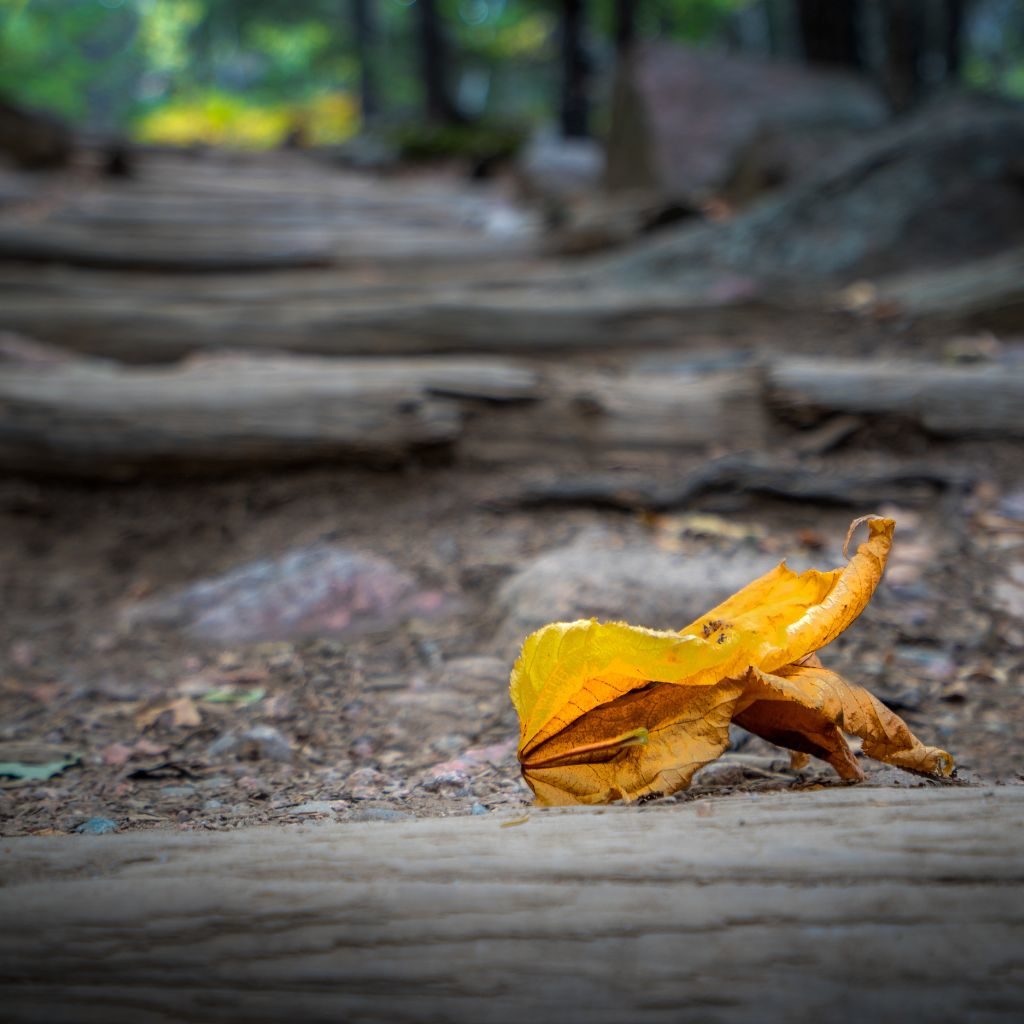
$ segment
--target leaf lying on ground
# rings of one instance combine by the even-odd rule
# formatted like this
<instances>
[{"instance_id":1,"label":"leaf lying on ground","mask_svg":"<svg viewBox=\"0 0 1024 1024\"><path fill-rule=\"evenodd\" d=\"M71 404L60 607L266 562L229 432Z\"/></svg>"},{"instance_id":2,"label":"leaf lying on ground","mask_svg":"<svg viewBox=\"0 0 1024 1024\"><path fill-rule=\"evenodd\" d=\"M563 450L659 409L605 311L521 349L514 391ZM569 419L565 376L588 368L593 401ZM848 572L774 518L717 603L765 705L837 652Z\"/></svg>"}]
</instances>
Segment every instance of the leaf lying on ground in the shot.
<instances>
[{"instance_id":1,"label":"leaf lying on ground","mask_svg":"<svg viewBox=\"0 0 1024 1024\"><path fill-rule=\"evenodd\" d=\"M262 687L245 690L240 690L229 687L223 687L206 692L202 697L203 701L211 703L234 704L245 706L258 702L266 695L266 689Z\"/></svg>"},{"instance_id":2,"label":"leaf lying on ground","mask_svg":"<svg viewBox=\"0 0 1024 1024\"><path fill-rule=\"evenodd\" d=\"M78 763L80 759L76 755L55 761L39 764L32 764L21 762L0 762L0 776L18 779L39 781L51 778L59 774L69 767Z\"/></svg>"},{"instance_id":3,"label":"leaf lying on ground","mask_svg":"<svg viewBox=\"0 0 1024 1024\"><path fill-rule=\"evenodd\" d=\"M192 699L188 697L183 697L145 708L135 714L135 726L141 730L152 727L162 720L168 724L171 728L194 727L201 725L202 721L201 714Z\"/></svg>"},{"instance_id":4,"label":"leaf lying on ground","mask_svg":"<svg viewBox=\"0 0 1024 1024\"><path fill-rule=\"evenodd\" d=\"M871 516L853 522L846 542L863 521L870 534L844 568L796 574L782 563L677 633L591 620L550 624L528 637L512 672L510 692L521 722L518 755L525 779L543 804L598 803L674 792L687 786L696 771L726 750L731 721L789 750L824 759L846 780L864 777L843 733L861 737L866 755L910 770L948 776L954 763L949 753L920 744L901 719L867 692L824 668L814 653L840 635L865 608L880 579L892 544L894 520Z\"/></svg>"}]
</instances>

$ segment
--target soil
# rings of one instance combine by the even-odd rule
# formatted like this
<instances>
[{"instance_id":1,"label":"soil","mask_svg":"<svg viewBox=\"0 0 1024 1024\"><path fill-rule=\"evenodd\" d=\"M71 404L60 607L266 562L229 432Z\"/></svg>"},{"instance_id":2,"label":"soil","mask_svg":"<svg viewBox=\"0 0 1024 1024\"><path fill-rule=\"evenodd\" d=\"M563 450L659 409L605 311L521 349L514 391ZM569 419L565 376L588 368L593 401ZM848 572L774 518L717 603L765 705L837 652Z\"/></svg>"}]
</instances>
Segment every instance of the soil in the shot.
<instances>
[{"instance_id":1,"label":"soil","mask_svg":"<svg viewBox=\"0 0 1024 1024\"><path fill-rule=\"evenodd\" d=\"M752 548L832 564L851 511L732 496L704 499L700 509L751 527L748 537L692 535L685 517L632 515L588 508L524 510L487 501L536 476L536 470L496 471L458 464L415 463L399 471L324 469L204 482L95 486L14 479L0 485L5 617L0 625L0 761L23 748L34 762L76 757L78 762L46 781L0 781L0 810L5 834L66 832L101 818L119 828L226 829L254 823L471 814L526 807L531 800L515 760L516 718L507 695L508 655L496 645L495 597L501 583L537 555L598 527L613 545L646 540L666 546L681 558ZM954 752L961 779L1017 780L1024 769L1024 626L1000 606L998 582L1024 558L1024 526L1000 511L1021 483L1017 445L931 444L929 458L988 468L976 491L922 508L888 508L900 525L887 581L857 624L823 653L827 665L870 688L903 715L921 738ZM316 540L326 539L384 556L428 586L456 597L447 613L360 636L229 646L206 645L169 630L121 627L121 611L148 595ZM785 753L737 732L736 750L706 770L682 800L739 788L772 789L840 784L826 766L790 771ZM880 785L925 783L891 768L868 776ZM665 457L660 473L682 473L687 461ZM833 455L836 465L865 455Z\"/></svg>"}]
</instances>

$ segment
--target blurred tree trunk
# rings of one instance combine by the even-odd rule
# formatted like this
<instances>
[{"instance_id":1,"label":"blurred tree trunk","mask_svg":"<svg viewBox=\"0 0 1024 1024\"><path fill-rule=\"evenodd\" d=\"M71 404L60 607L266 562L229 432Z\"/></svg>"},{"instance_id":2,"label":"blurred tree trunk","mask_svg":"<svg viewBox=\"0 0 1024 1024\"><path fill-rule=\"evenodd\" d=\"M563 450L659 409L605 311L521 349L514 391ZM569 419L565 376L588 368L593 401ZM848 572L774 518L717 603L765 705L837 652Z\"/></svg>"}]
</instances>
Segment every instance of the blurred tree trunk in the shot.
<instances>
[{"instance_id":1,"label":"blurred tree trunk","mask_svg":"<svg viewBox=\"0 0 1024 1024\"><path fill-rule=\"evenodd\" d=\"M921 72L927 34L926 13L921 0L883 0L882 7L886 53L882 76L882 86L891 107L897 113L905 112L915 105L924 89Z\"/></svg>"},{"instance_id":2,"label":"blurred tree trunk","mask_svg":"<svg viewBox=\"0 0 1024 1024\"><path fill-rule=\"evenodd\" d=\"M798 61L801 54L799 17L791 0L768 0L766 4L770 51L773 56Z\"/></svg>"},{"instance_id":3,"label":"blurred tree trunk","mask_svg":"<svg viewBox=\"0 0 1024 1024\"><path fill-rule=\"evenodd\" d=\"M636 10L642 0L616 0L615 9L615 24L614 28L616 51L620 58L632 48L636 37Z\"/></svg>"},{"instance_id":4,"label":"blurred tree trunk","mask_svg":"<svg viewBox=\"0 0 1024 1024\"><path fill-rule=\"evenodd\" d=\"M373 0L351 0L351 14L358 57L360 64L360 84L361 110L364 122L372 119L378 112L378 100L375 75L375 24L373 14Z\"/></svg>"},{"instance_id":5,"label":"blurred tree trunk","mask_svg":"<svg viewBox=\"0 0 1024 1024\"><path fill-rule=\"evenodd\" d=\"M968 4L967 0L944 0L944 30L943 35L945 66L945 77L948 83L958 79L961 67L963 32Z\"/></svg>"},{"instance_id":6,"label":"blurred tree trunk","mask_svg":"<svg viewBox=\"0 0 1024 1024\"><path fill-rule=\"evenodd\" d=\"M444 123L454 123L462 120L448 90L446 76L449 60L448 48L436 0L419 0L415 5L418 19L418 36L421 72L425 96L426 115L429 120Z\"/></svg>"},{"instance_id":7,"label":"blurred tree trunk","mask_svg":"<svg viewBox=\"0 0 1024 1024\"><path fill-rule=\"evenodd\" d=\"M860 0L797 0L797 12L805 57L809 63L829 65L860 69L864 63L859 31L860 11Z\"/></svg>"},{"instance_id":8,"label":"blurred tree trunk","mask_svg":"<svg viewBox=\"0 0 1024 1024\"><path fill-rule=\"evenodd\" d=\"M589 72L588 61L583 42L585 14L585 0L562 0L561 37L562 75L561 126L563 135L567 137L584 137L588 135L589 108L588 85Z\"/></svg>"}]
</instances>

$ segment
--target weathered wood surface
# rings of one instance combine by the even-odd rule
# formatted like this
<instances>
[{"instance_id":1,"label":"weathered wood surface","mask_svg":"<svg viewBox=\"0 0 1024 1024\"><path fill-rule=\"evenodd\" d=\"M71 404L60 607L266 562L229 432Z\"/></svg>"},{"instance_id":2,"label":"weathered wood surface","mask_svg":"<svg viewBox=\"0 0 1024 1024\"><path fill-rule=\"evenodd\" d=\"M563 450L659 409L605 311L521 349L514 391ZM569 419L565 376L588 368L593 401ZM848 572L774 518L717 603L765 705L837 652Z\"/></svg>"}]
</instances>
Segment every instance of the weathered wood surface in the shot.
<instances>
[{"instance_id":1,"label":"weathered wood surface","mask_svg":"<svg viewBox=\"0 0 1024 1024\"><path fill-rule=\"evenodd\" d=\"M9 468L63 470L94 475L122 475L140 467L260 464L318 459L395 459L420 446L452 443L460 434L462 415L455 396L497 401L536 396L536 377L529 370L494 361L450 360L324 360L312 358L223 358L195 359L173 368L127 369L94 361L73 360L48 366L6 366L0 374L0 464Z\"/></svg>"},{"instance_id":2,"label":"weathered wood surface","mask_svg":"<svg viewBox=\"0 0 1024 1024\"><path fill-rule=\"evenodd\" d=\"M688 506L696 499L710 493L741 495L758 494L791 501L854 507L870 507L884 501L896 500L905 505L933 504L939 491L964 492L977 481L972 472L961 467L905 460L875 461L869 466L838 469L821 460L794 462L789 456L743 451L706 460L682 477L644 476L633 472L584 474L517 485L512 492L496 501L497 506L566 506L583 505L627 510L661 511Z\"/></svg>"},{"instance_id":3,"label":"weathered wood surface","mask_svg":"<svg viewBox=\"0 0 1024 1024\"><path fill-rule=\"evenodd\" d=\"M532 813L527 823L504 829L492 817L254 829L225 834L151 832L124 836L22 839L1 841L3 882L0 898L0 997L5 1021L15 1022L262 1021L460 1022L585 1021L589 1024L776 1021L1012 1022L1024 1012L1024 786L962 789L847 789L727 798L667 807Z\"/></svg>"},{"instance_id":4,"label":"weathered wood surface","mask_svg":"<svg viewBox=\"0 0 1024 1024\"><path fill-rule=\"evenodd\" d=\"M278 232L269 239L258 230L246 232L235 230L232 237L224 238L205 230L206 225L193 227L186 224L172 232L164 230L157 238L140 237L136 229L102 230L89 226L57 225L44 230L35 225L25 227L0 225L0 260L14 260L35 263L63 263L77 266L126 270L209 272L248 271L325 266L335 262L329 237L319 230Z\"/></svg>"},{"instance_id":5,"label":"weathered wood surface","mask_svg":"<svg viewBox=\"0 0 1024 1024\"><path fill-rule=\"evenodd\" d=\"M198 155L140 154L134 177L113 181L81 174L42 180L27 187L23 178L0 174L0 197L14 185L22 199L0 208L0 260L69 264L73 266L173 272L231 271L331 265L364 266L483 260L501 262L533 253L537 247L537 225L532 218L483 190L457 180L409 181L399 186L328 168L296 154L278 153L252 157L215 153Z\"/></svg>"},{"instance_id":6,"label":"weathered wood surface","mask_svg":"<svg viewBox=\"0 0 1024 1024\"><path fill-rule=\"evenodd\" d=\"M963 324L1011 330L1019 329L1024 320L1024 248L1013 248L990 259L980 260L955 267L907 275L882 282L872 300L866 304L865 313L879 315L897 315L937 325Z\"/></svg>"},{"instance_id":7,"label":"weathered wood surface","mask_svg":"<svg viewBox=\"0 0 1024 1024\"><path fill-rule=\"evenodd\" d=\"M471 459L498 462L535 458L553 445L600 449L699 448L727 436L735 443L759 445L766 430L754 372L705 375L579 372L489 358L326 359L311 357L199 357L171 367L138 368L74 358L58 361L50 348L29 362L35 347L24 344L25 358L0 366L0 468L119 478L147 471L323 460L394 461L424 446L463 442L462 453Z\"/></svg>"},{"instance_id":8,"label":"weathered wood surface","mask_svg":"<svg viewBox=\"0 0 1024 1024\"><path fill-rule=\"evenodd\" d=\"M776 405L797 412L835 412L898 416L939 435L979 435L1024 437L1024 369L1002 366L943 367L892 361L821 360L792 358L777 361L767 368L768 387Z\"/></svg>"},{"instance_id":9,"label":"weathered wood surface","mask_svg":"<svg viewBox=\"0 0 1024 1024\"><path fill-rule=\"evenodd\" d=\"M467 422L459 452L470 459L499 463L543 463L545 454L559 449L592 454L596 456L638 451L703 450L720 442L754 449L764 446L769 432L768 418L760 396L759 376L754 368L714 373L655 371L629 365L616 372L537 363L539 384L535 403L490 410L490 416L479 412Z\"/></svg>"},{"instance_id":10,"label":"weathered wood surface","mask_svg":"<svg viewBox=\"0 0 1024 1024\"><path fill-rule=\"evenodd\" d=\"M526 353L674 345L687 338L742 329L757 333L793 314L781 304L761 302L748 291L749 281L698 270L671 290L620 289L608 282L589 282L580 276L513 273L483 259L468 271L447 269L448 280L438 280L443 266L426 254L414 273L391 277L315 270L259 274L129 278L111 272L0 267L0 325L84 353L131 362L159 362L223 348L303 352L326 355L410 355L457 352Z\"/></svg>"},{"instance_id":11,"label":"weathered wood surface","mask_svg":"<svg viewBox=\"0 0 1024 1024\"><path fill-rule=\"evenodd\" d=\"M615 369L567 369L557 364L490 357L348 358L232 355L196 357L176 366L128 367L72 357L62 360L49 348L46 359L14 356L0 371L0 468L122 477L149 471L328 460L380 462L404 458L419 447L457 444L463 458L490 463L536 461L538 454L563 445L584 453L702 449L721 444L754 451L766 448L773 433L772 410L805 419L835 412L894 417L946 436L1024 436L1024 374L1007 367L947 367L925 364L783 358L771 363L709 373L645 366L643 359ZM517 499L529 502L580 502L651 508L676 507L709 490L755 491L811 500L857 502L895 487L910 501L915 487L960 487L964 477L915 466L831 476L820 468L736 455L706 465L684 480L643 482L604 477L553 482Z\"/></svg>"}]
</instances>

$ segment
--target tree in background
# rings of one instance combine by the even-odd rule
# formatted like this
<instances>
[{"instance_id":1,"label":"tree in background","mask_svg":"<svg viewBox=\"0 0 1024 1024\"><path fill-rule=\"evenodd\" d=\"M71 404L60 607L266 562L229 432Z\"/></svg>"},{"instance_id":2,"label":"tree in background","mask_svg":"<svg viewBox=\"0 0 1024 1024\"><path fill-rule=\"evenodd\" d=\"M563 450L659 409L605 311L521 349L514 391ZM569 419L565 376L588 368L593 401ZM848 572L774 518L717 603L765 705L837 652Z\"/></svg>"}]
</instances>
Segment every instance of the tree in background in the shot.
<instances>
[{"instance_id":1,"label":"tree in background","mask_svg":"<svg viewBox=\"0 0 1024 1024\"><path fill-rule=\"evenodd\" d=\"M459 123L462 119L449 91L448 76L450 65L449 45L436 0L416 0L417 36L426 115L429 120L445 124Z\"/></svg>"},{"instance_id":2,"label":"tree in background","mask_svg":"<svg viewBox=\"0 0 1024 1024\"><path fill-rule=\"evenodd\" d=\"M861 69L863 60L860 38L861 0L796 0L797 11L804 53L810 63Z\"/></svg>"},{"instance_id":3,"label":"tree in background","mask_svg":"<svg viewBox=\"0 0 1024 1024\"><path fill-rule=\"evenodd\" d=\"M946 76L950 79L958 79L961 70L964 46L964 30L969 0L943 0L942 4L944 21L943 44Z\"/></svg>"},{"instance_id":4,"label":"tree in background","mask_svg":"<svg viewBox=\"0 0 1024 1024\"><path fill-rule=\"evenodd\" d=\"M289 132L288 121L306 124L311 143L337 142L373 117L385 123L427 115L434 126L476 120L557 121L568 136L600 130L613 65L640 38L659 38L700 45L722 45L874 75L898 112L921 102L936 88L957 80L1024 98L1024 6L1017 0L288 0L11 0L0 0L0 92L16 102L53 110L95 132L118 131L158 114L166 131L154 140L273 145Z\"/></svg>"},{"instance_id":5,"label":"tree in background","mask_svg":"<svg viewBox=\"0 0 1024 1024\"><path fill-rule=\"evenodd\" d=\"M371 120L379 111L376 78L376 27L373 0L350 0L354 42L359 62L360 76L360 107L364 122Z\"/></svg>"},{"instance_id":6,"label":"tree in background","mask_svg":"<svg viewBox=\"0 0 1024 1024\"><path fill-rule=\"evenodd\" d=\"M584 39L586 7L585 0L561 0L560 43L562 70L560 117L562 134L567 137L586 137L589 133L590 100L589 95L590 66Z\"/></svg>"},{"instance_id":7,"label":"tree in background","mask_svg":"<svg viewBox=\"0 0 1024 1024\"><path fill-rule=\"evenodd\" d=\"M615 0L614 13L614 36L616 51L620 58L631 49L635 41L637 32L637 9L641 0Z\"/></svg>"},{"instance_id":8,"label":"tree in background","mask_svg":"<svg viewBox=\"0 0 1024 1024\"><path fill-rule=\"evenodd\" d=\"M898 113L909 110L927 96L934 88L956 80L961 68L968 0L849 0L795 0L803 54L809 62L860 71L869 70L877 79L893 110Z\"/></svg>"}]
</instances>

